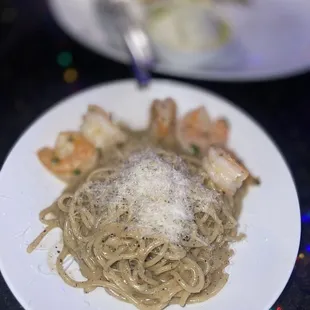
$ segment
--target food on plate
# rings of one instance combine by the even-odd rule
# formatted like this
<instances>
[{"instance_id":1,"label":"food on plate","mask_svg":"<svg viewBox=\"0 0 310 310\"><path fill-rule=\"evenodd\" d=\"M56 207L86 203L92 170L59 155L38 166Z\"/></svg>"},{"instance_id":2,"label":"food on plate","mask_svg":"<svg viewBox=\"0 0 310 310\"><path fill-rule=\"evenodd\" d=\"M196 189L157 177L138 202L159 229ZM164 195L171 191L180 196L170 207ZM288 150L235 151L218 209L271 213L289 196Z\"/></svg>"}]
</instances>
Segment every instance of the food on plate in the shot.
<instances>
[{"instance_id":1,"label":"food on plate","mask_svg":"<svg viewBox=\"0 0 310 310\"><path fill-rule=\"evenodd\" d=\"M146 19L146 27L151 39L157 58L161 61L171 65L176 65L182 68L199 67L223 62L224 58L235 54L235 50L231 48L232 34L232 30L227 22L214 10L211 2L199 1L179 0L181 1L155 1L146 5L147 18Z\"/></svg>"},{"instance_id":2,"label":"food on plate","mask_svg":"<svg viewBox=\"0 0 310 310\"><path fill-rule=\"evenodd\" d=\"M185 0L185 1L193 3L202 3L211 4L225 2L229 2L240 3L244 4L248 3L248 0ZM156 3L169 2L173 2L175 3L183 1L181 0L182 1L177 0L177 2L174 0L139 0L142 4L146 4L147 5Z\"/></svg>"},{"instance_id":3,"label":"food on plate","mask_svg":"<svg viewBox=\"0 0 310 310\"><path fill-rule=\"evenodd\" d=\"M202 164L208 175L213 183L225 193L233 196L236 192L241 186L245 179L249 176L249 172L239 163L227 152L220 148L216 147L211 147L207 155L203 158L203 162Z\"/></svg>"},{"instance_id":4,"label":"food on plate","mask_svg":"<svg viewBox=\"0 0 310 310\"><path fill-rule=\"evenodd\" d=\"M150 120L150 135L158 141L163 140L172 140L175 138L176 116L177 108L176 104L174 100L170 98L163 100L154 100L151 107Z\"/></svg>"},{"instance_id":5,"label":"food on plate","mask_svg":"<svg viewBox=\"0 0 310 310\"><path fill-rule=\"evenodd\" d=\"M83 122L81 126L81 133L96 147L101 149L106 148L114 144L121 143L125 142L126 136L112 121L112 116L105 111L101 107L94 105L90 105L87 112L83 118Z\"/></svg>"},{"instance_id":6,"label":"food on plate","mask_svg":"<svg viewBox=\"0 0 310 310\"><path fill-rule=\"evenodd\" d=\"M53 228L62 229L63 241L56 265L57 272L67 285L83 289L87 294L100 286L117 299L133 304L139 309L161 310L172 304L185 305L204 301L215 295L223 288L228 278L225 269L233 253L230 244L244 238L244 234L238 232L238 217L242 200L249 186L256 183L248 170L227 148L229 127L224 119L213 119L203 106L187 113L183 118L177 118L177 103L172 99L154 100L151 106L148 129L136 131L114 122L101 107L90 106L81 126L81 132L60 133L54 149L45 148L38 153L39 160L55 175L67 181L68 186L60 197L49 207L40 213L40 219L47 227L28 247L28 252L32 252ZM67 271L64 263L68 257L73 257L77 263L84 280L79 280ZM65 170L57 170L51 161L56 155ZM80 169L80 174L72 176L72 169Z\"/></svg>"},{"instance_id":7,"label":"food on plate","mask_svg":"<svg viewBox=\"0 0 310 310\"><path fill-rule=\"evenodd\" d=\"M206 107L199 107L187 113L184 117L178 124L177 131L176 131L178 139L184 150L195 152L199 151L201 154L205 154L208 149L211 145L220 145L225 146L228 140L229 128L228 122L224 119L211 120L209 115L205 108Z\"/></svg>"},{"instance_id":8,"label":"food on plate","mask_svg":"<svg viewBox=\"0 0 310 310\"><path fill-rule=\"evenodd\" d=\"M58 136L54 148L44 147L38 151L38 156L41 162L49 171L62 180L69 182L73 179L81 174L86 172L93 168L97 160L97 152L95 146L90 143L80 132L61 132Z\"/></svg>"}]
</instances>

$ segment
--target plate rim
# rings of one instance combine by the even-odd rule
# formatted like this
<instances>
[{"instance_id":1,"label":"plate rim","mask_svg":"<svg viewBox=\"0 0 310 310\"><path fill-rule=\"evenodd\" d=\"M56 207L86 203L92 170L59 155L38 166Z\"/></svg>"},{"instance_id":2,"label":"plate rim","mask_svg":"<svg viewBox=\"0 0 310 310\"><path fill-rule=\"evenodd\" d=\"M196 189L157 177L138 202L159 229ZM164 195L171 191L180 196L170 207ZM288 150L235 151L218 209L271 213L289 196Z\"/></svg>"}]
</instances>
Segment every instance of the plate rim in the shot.
<instances>
[{"instance_id":1,"label":"plate rim","mask_svg":"<svg viewBox=\"0 0 310 310\"><path fill-rule=\"evenodd\" d=\"M275 68L271 70L266 69L262 70L256 70L248 72L244 72L236 70L224 70L220 69L218 70L212 69L204 71L206 72L200 71L195 72L194 68L190 70L186 69L174 69L172 66L167 68L165 64L159 63L159 65L154 68L153 72L173 77L186 78L193 80L201 80L235 82L239 83L244 82L249 82L270 81L283 79L307 73L310 69L310 60L308 64L304 64L292 65L281 70ZM124 65L130 65L130 57L123 51L112 47L108 45L102 45L101 49L99 45L87 40L84 40L82 35L76 33L61 16L59 13L56 0L48 0L47 5L58 27L72 39L82 46L87 48L98 55L102 56Z\"/></svg>"},{"instance_id":2,"label":"plate rim","mask_svg":"<svg viewBox=\"0 0 310 310\"><path fill-rule=\"evenodd\" d=\"M296 211L300 217L301 213L299 197L294 176L293 175L287 161L278 145L265 129L246 111L227 98L214 92L199 86L194 85L190 83L181 82L168 79L157 78L153 80L156 84L170 84L176 87L184 87L189 88L196 92L204 93L230 106L242 114L258 127L262 133L266 136L275 148L282 159L292 183L292 189L296 199L297 207ZM0 187L2 182L2 171L18 143L22 140L25 134L32 129L34 125L38 123L42 118L48 114L54 109L71 100L75 97L85 94L94 90L116 85L133 85L136 81L133 79L118 79L107 82L99 83L78 91L57 101L37 116L21 133L7 154L0 170ZM0 271L5 282L14 297L25 310L32 310L31 305L28 305L25 299L16 289L6 272L6 268L4 268L3 261L0 253ZM275 291L274 297L264 310L269 310L279 298L287 285L290 279L295 266L293 263L290 268L287 268L287 279ZM301 240L301 221L298 221L296 229L297 234L295 244L296 249L295 253L296 259L298 254Z\"/></svg>"}]
</instances>

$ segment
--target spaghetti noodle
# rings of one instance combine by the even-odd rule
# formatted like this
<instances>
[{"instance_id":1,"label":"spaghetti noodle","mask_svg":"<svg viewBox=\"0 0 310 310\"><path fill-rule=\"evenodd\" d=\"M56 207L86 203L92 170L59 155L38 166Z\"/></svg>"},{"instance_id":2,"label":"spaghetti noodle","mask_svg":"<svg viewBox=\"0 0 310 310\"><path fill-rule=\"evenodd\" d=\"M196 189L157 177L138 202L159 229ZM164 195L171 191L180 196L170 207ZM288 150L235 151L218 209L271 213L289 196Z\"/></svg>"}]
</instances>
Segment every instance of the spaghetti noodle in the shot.
<instances>
[{"instance_id":1,"label":"spaghetti noodle","mask_svg":"<svg viewBox=\"0 0 310 310\"><path fill-rule=\"evenodd\" d=\"M32 242L27 251L32 252L49 231L57 227L63 231L63 248L57 259L56 267L61 278L70 286L84 289L85 292L90 292L98 287L102 287L110 294L120 300L133 304L140 309L162 309L171 304L179 304L183 306L187 304L201 302L217 294L227 282L228 276L224 271L233 252L228 244L241 238L237 233L237 212L240 198L238 193L233 198L228 197L217 189L201 165L201 160L193 156L184 156L152 146L147 150L149 138L147 134L137 135L131 133L128 140L124 145L115 147L102 155L98 167L69 186L58 200L52 206L40 212L40 219L48 227ZM68 255L73 256L86 280L77 282L66 272L63 263Z\"/></svg>"}]
</instances>

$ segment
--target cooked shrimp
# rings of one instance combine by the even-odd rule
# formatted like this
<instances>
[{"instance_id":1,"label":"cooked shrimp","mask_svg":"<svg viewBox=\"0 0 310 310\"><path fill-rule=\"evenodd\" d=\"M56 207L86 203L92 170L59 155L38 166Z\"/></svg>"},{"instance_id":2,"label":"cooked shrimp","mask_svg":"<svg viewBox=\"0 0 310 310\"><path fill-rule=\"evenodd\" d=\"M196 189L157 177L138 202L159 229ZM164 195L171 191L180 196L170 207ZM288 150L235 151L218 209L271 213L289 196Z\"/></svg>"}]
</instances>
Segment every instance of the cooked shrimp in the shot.
<instances>
[{"instance_id":1,"label":"cooked shrimp","mask_svg":"<svg viewBox=\"0 0 310 310\"><path fill-rule=\"evenodd\" d=\"M54 149L45 147L39 150L37 154L42 164L51 172L56 176L65 182L69 182L76 177L92 168L96 163L98 154L95 148L81 133L75 132L61 132L58 136Z\"/></svg>"},{"instance_id":2,"label":"cooked shrimp","mask_svg":"<svg viewBox=\"0 0 310 310\"><path fill-rule=\"evenodd\" d=\"M203 132L207 132L211 124L210 116L209 115L205 107L201 106L196 109L191 111L184 116L183 121L183 126L197 131Z\"/></svg>"},{"instance_id":3,"label":"cooked shrimp","mask_svg":"<svg viewBox=\"0 0 310 310\"><path fill-rule=\"evenodd\" d=\"M207 172L210 178L214 183L217 186L227 194L233 196L243 183L245 179L249 176L249 172L230 155L230 154L219 147L210 147L207 156L203 158L203 167Z\"/></svg>"},{"instance_id":4,"label":"cooked shrimp","mask_svg":"<svg viewBox=\"0 0 310 310\"><path fill-rule=\"evenodd\" d=\"M101 108L95 105L90 105L87 112L84 116L84 119L81 127L81 131L84 136L94 145L98 148L102 149L117 144L125 142L127 137L119 127L112 122L110 115Z\"/></svg>"},{"instance_id":5,"label":"cooked shrimp","mask_svg":"<svg viewBox=\"0 0 310 310\"><path fill-rule=\"evenodd\" d=\"M227 121L223 119L219 119L213 122L211 120L205 108L204 107L200 107L196 109L187 113L183 119L179 122L177 130L177 134L178 140L182 147L186 150L196 155L200 154L201 155L206 154L208 148L212 145L225 145L228 139L229 127Z\"/></svg>"},{"instance_id":6,"label":"cooked shrimp","mask_svg":"<svg viewBox=\"0 0 310 310\"><path fill-rule=\"evenodd\" d=\"M202 154L206 152L206 151L209 146L209 130L211 125L211 121L208 113L204 107L200 107L194 110L193 110L186 114L184 118L178 123L177 130L177 137L179 142L184 149L197 155L198 152Z\"/></svg>"},{"instance_id":7,"label":"cooked shrimp","mask_svg":"<svg viewBox=\"0 0 310 310\"><path fill-rule=\"evenodd\" d=\"M177 107L175 102L172 98L168 98L164 100L154 100L151 107L150 131L153 138L160 140L170 136L174 136L175 132L176 116Z\"/></svg>"},{"instance_id":8,"label":"cooked shrimp","mask_svg":"<svg viewBox=\"0 0 310 310\"><path fill-rule=\"evenodd\" d=\"M213 145L222 145L222 146L226 144L228 140L229 131L229 127L228 123L226 119L219 119L214 122L211 125L209 133L210 134L209 139L210 137L210 144Z\"/></svg>"}]
</instances>

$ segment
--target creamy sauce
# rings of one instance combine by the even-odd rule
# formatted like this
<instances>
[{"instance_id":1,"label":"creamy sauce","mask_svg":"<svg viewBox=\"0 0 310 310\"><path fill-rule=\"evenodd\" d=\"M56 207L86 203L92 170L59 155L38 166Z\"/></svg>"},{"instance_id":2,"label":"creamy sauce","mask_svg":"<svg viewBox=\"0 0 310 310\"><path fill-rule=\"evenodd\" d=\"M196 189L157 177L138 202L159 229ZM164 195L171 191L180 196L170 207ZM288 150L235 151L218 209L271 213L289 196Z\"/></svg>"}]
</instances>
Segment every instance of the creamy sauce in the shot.
<instances>
[{"instance_id":1,"label":"creamy sauce","mask_svg":"<svg viewBox=\"0 0 310 310\"><path fill-rule=\"evenodd\" d=\"M177 7L159 8L154 9L150 15L150 18L148 28L151 36L156 43L162 44L173 49L184 51L195 51L216 46L221 40L221 26L210 14L206 9L200 6L186 5L182 5Z\"/></svg>"}]
</instances>

